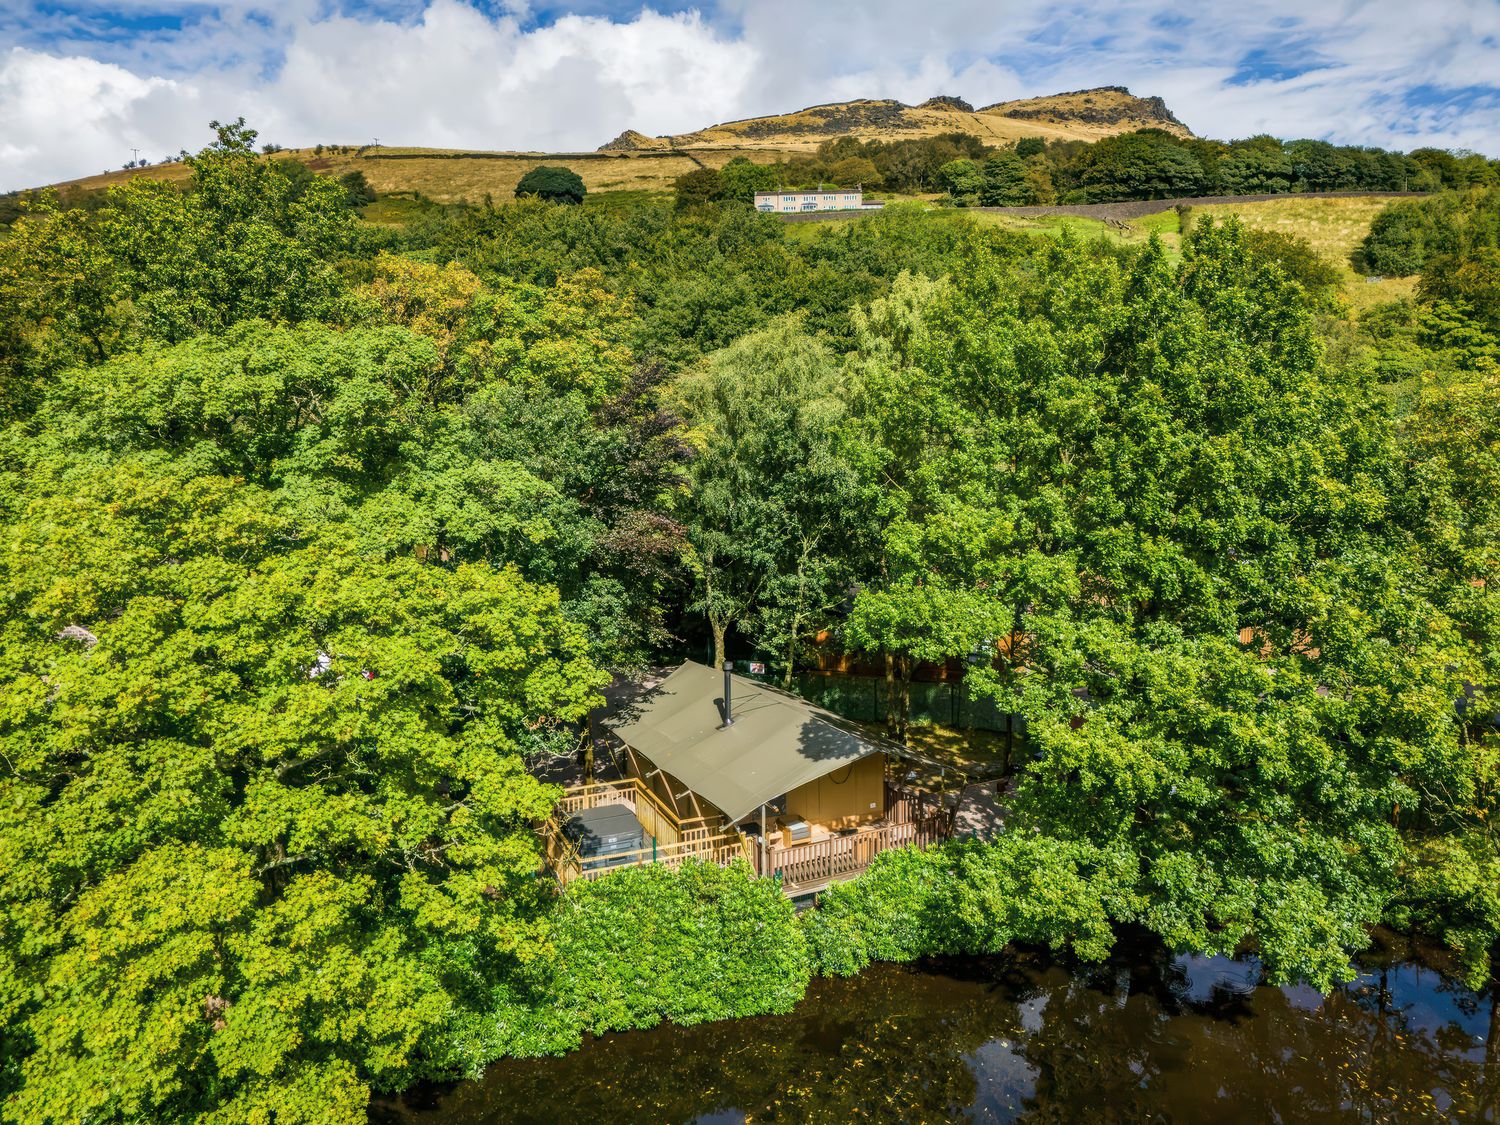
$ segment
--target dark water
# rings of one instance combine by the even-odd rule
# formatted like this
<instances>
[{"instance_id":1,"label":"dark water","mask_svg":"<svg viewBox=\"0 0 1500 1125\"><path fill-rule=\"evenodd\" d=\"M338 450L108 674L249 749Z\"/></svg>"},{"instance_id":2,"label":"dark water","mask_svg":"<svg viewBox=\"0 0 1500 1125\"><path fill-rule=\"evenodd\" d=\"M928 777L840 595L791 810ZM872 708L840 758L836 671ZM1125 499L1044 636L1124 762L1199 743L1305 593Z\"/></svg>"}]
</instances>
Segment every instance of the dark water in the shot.
<instances>
[{"instance_id":1,"label":"dark water","mask_svg":"<svg viewBox=\"0 0 1500 1125\"><path fill-rule=\"evenodd\" d=\"M935 1121L1022 1122L1367 1122L1441 1120L1500 1121L1500 1022L1493 993L1475 994L1391 940L1362 960L1360 978L1326 997L1310 989L1265 987L1255 962L1125 953L1102 967L1070 971L1039 955L875 967L853 980L815 980L805 1001L790 1015L607 1036L564 1058L496 1063L481 1080L419 1090L373 1108L372 1122L435 1125L594 1123Z\"/></svg>"}]
</instances>

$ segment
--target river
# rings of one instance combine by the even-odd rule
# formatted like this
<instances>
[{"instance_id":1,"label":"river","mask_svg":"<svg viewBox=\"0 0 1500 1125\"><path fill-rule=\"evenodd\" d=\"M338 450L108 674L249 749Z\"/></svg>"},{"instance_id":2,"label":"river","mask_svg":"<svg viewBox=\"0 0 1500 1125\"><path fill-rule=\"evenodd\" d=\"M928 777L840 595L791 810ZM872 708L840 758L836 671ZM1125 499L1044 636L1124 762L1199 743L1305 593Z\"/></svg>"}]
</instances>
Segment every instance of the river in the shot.
<instances>
[{"instance_id":1,"label":"river","mask_svg":"<svg viewBox=\"0 0 1500 1125\"><path fill-rule=\"evenodd\" d=\"M604 1036L565 1058L497 1062L478 1080L417 1089L371 1107L374 1125L689 1123L899 1121L1056 1122L1361 1122L1500 1119L1500 1021L1494 992L1477 994L1448 977L1398 939L1386 935L1361 961L1358 979L1325 995L1306 987L1268 987L1254 959L1172 957L1143 945L1100 966L1069 969L1038 953L877 966L850 980L815 980L798 1008L788 1015Z\"/></svg>"}]
</instances>

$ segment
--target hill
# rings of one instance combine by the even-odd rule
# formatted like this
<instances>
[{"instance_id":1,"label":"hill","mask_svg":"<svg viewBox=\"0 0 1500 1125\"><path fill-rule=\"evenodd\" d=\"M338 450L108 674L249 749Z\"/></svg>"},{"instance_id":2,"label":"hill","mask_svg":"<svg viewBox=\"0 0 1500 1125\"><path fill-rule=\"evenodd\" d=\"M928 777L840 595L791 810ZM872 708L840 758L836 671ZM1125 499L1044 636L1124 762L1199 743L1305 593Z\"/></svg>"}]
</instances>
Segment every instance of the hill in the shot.
<instances>
[{"instance_id":1,"label":"hill","mask_svg":"<svg viewBox=\"0 0 1500 1125\"><path fill-rule=\"evenodd\" d=\"M783 151L807 151L836 136L894 140L956 132L974 135L991 144L1007 144L1031 135L1048 140L1071 139L1090 141L1113 134L1153 126L1185 137L1192 134L1159 97L1139 98L1123 87L1110 86L989 105L976 110L960 98L940 95L913 107L894 100L862 100L813 106L791 113L730 121L686 134L650 137L631 129L601 147L601 151L652 151L774 148Z\"/></svg>"},{"instance_id":2,"label":"hill","mask_svg":"<svg viewBox=\"0 0 1500 1125\"><path fill-rule=\"evenodd\" d=\"M698 167L719 167L737 155L767 163L812 152L821 142L841 136L894 140L953 133L969 133L992 145L1010 144L1024 137L1091 141L1117 133L1153 126L1183 136L1192 135L1159 98L1138 98L1123 87L1103 87L974 108L961 98L938 95L915 107L891 100L863 100L810 107L793 113L728 122L686 134L652 137L630 129L593 152L563 153L452 150L381 146L320 146L316 149L288 149L279 155L305 161L314 171L335 176L359 170L379 194L419 193L437 202L477 201L488 195L498 202L509 200L520 177L541 162L564 163L579 174L589 191L666 191L677 177ZM55 185L65 194L98 190L137 177L164 180L185 180L187 166L172 161L144 168L112 172Z\"/></svg>"}]
</instances>

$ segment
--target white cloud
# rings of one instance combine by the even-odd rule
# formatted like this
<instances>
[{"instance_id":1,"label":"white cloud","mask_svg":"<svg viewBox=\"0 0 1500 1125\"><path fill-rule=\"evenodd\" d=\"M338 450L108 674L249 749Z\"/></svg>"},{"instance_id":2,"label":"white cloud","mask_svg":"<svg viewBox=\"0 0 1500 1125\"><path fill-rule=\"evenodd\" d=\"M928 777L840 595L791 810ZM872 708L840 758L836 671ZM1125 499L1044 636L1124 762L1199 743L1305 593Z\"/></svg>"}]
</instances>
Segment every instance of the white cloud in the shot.
<instances>
[{"instance_id":1,"label":"white cloud","mask_svg":"<svg viewBox=\"0 0 1500 1125\"><path fill-rule=\"evenodd\" d=\"M272 86L258 94L259 116L279 141L362 140L375 133L388 142L439 146L476 146L488 148L592 148L641 120L660 124L663 129L688 129L702 123L702 115L732 111L754 64L754 49L723 41L698 16L667 17L648 12L627 23L569 16L548 27L523 32L512 18L492 21L456 0L435 0L418 22L368 24L345 16L307 25L288 50L284 67Z\"/></svg>"},{"instance_id":2,"label":"white cloud","mask_svg":"<svg viewBox=\"0 0 1500 1125\"><path fill-rule=\"evenodd\" d=\"M0 38L23 44L0 56L0 191L119 167L134 146L153 158L205 142L207 120L244 114L266 139L289 145L364 142L377 134L386 144L560 150L592 148L628 127L651 133L686 131L723 120L855 97L895 97L912 103L939 92L979 103L1096 85L1124 84L1141 94L1159 94L1200 134L1230 137L1264 131L1406 147L1432 142L1500 153L1500 117L1482 92L1442 90L1500 76L1500 7L1491 0L1444 0L1413 19L1410 0L1267 0L1257 5L1206 0L1190 8L1164 0L1071 0L1045 7L1016 0L948 0L914 8L908 0L864 0L858 5L814 5L801 0L722 0L715 12L666 15L647 10L626 18L568 16L540 28L526 23L526 3L505 4L494 18L458 0L386 0L387 18L344 13L326 0L227 0L179 29L106 36L104 8L88 14L81 15L0 16ZM1258 50L1286 62L1246 81L1237 79L1247 54ZM113 0L109 11L156 12L161 0ZM1411 89L1430 92L1414 109L1402 100Z\"/></svg>"},{"instance_id":3,"label":"white cloud","mask_svg":"<svg viewBox=\"0 0 1500 1125\"><path fill-rule=\"evenodd\" d=\"M118 161L101 156L143 146L149 153L154 140L148 122L153 114L167 110L174 95L182 92L176 82L161 78L142 78L121 67L82 57L61 58L16 47L0 57L0 163L6 170L6 178L26 183L26 177L39 178L52 169L76 168L94 154L107 165ZM83 165L90 173L101 168Z\"/></svg>"}]
</instances>

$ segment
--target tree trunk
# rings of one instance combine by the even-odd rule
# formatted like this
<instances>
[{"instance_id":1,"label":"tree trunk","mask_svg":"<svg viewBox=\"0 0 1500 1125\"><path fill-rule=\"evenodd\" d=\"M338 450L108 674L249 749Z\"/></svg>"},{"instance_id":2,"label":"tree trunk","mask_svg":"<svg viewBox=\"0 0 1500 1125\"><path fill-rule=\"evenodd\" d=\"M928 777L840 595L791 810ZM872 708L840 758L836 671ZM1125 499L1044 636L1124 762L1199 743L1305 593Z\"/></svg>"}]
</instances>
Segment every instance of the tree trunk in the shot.
<instances>
[{"instance_id":1,"label":"tree trunk","mask_svg":"<svg viewBox=\"0 0 1500 1125\"><path fill-rule=\"evenodd\" d=\"M913 662L909 656L903 654L897 658L900 673L896 701L895 714L894 739L899 745L906 746L909 726L910 702L910 687L913 670Z\"/></svg>"},{"instance_id":2,"label":"tree trunk","mask_svg":"<svg viewBox=\"0 0 1500 1125\"><path fill-rule=\"evenodd\" d=\"M587 745L584 766L584 782L591 785L595 780L595 736L594 713L591 709L587 716L587 727L586 731Z\"/></svg>"},{"instance_id":3,"label":"tree trunk","mask_svg":"<svg viewBox=\"0 0 1500 1125\"><path fill-rule=\"evenodd\" d=\"M886 714L885 719L887 731L895 738L896 724L895 657L888 650L884 654L885 664L885 677L886 691L885 710Z\"/></svg>"},{"instance_id":4,"label":"tree trunk","mask_svg":"<svg viewBox=\"0 0 1500 1125\"><path fill-rule=\"evenodd\" d=\"M710 615L710 623L713 635L715 654L715 669L722 669L727 660L725 639L728 623L720 618Z\"/></svg>"},{"instance_id":5,"label":"tree trunk","mask_svg":"<svg viewBox=\"0 0 1500 1125\"><path fill-rule=\"evenodd\" d=\"M791 691L798 642L800 638L802 627L802 615L800 611L793 614L787 640L787 660L782 685L785 690Z\"/></svg>"}]
</instances>

